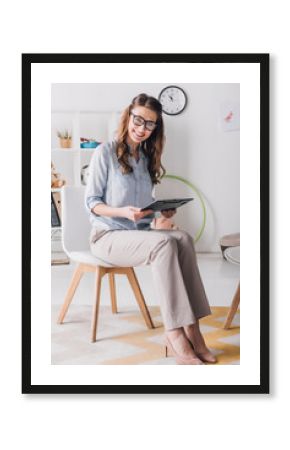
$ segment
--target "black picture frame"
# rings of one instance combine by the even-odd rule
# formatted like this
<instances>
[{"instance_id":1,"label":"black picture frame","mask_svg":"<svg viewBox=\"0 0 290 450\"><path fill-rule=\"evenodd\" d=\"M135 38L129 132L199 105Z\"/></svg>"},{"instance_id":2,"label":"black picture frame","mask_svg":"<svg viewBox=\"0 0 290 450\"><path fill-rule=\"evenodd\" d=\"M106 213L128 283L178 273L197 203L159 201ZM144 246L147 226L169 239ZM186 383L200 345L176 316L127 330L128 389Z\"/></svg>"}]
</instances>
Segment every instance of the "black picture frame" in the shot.
<instances>
[{"instance_id":1,"label":"black picture frame","mask_svg":"<svg viewBox=\"0 0 290 450\"><path fill-rule=\"evenodd\" d=\"M22 204L22 393L71 394L202 394L265 394L269 393L269 275L269 67L270 55L253 53L205 54L77 54L35 54L22 54ZM260 383L253 385L246 384L232 385L97 385L56 385L52 384L42 385L32 384L31 373L31 267L31 138L31 68L34 63L46 64L51 63L57 64L84 63L119 63L123 65L130 63L189 63L193 64L200 63L206 64L227 63L234 64L238 63L253 64L258 64L260 69L260 218Z\"/></svg>"}]
</instances>

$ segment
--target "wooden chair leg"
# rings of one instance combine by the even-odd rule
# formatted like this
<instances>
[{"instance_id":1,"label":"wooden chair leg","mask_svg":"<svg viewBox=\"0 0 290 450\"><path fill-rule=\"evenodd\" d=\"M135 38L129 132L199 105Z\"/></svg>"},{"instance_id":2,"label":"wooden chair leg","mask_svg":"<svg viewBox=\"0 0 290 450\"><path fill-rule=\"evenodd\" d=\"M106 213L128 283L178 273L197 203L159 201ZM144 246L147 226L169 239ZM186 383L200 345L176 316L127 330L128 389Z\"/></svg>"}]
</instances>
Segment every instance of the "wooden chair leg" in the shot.
<instances>
[{"instance_id":1,"label":"wooden chair leg","mask_svg":"<svg viewBox=\"0 0 290 450\"><path fill-rule=\"evenodd\" d=\"M99 309L101 292L101 286L102 278L105 273L105 270L101 267L97 267L96 272L96 296L95 301L93 307L92 321L91 332L91 342L95 342L96 340L97 325Z\"/></svg>"},{"instance_id":2,"label":"wooden chair leg","mask_svg":"<svg viewBox=\"0 0 290 450\"><path fill-rule=\"evenodd\" d=\"M59 324L63 323L64 318L70 305L74 295L84 271L83 272L82 264L79 264L74 273L71 282L67 291L65 299L59 314L57 322Z\"/></svg>"},{"instance_id":3,"label":"wooden chair leg","mask_svg":"<svg viewBox=\"0 0 290 450\"><path fill-rule=\"evenodd\" d=\"M147 327L151 329L155 327L153 323L149 312L146 304L141 290L136 276L133 268L128 268L127 275L128 279L133 291L137 301L138 305L146 323Z\"/></svg>"},{"instance_id":4,"label":"wooden chair leg","mask_svg":"<svg viewBox=\"0 0 290 450\"><path fill-rule=\"evenodd\" d=\"M113 274L112 272L108 274L109 278L109 282L111 299L112 313L117 313L117 301L116 294L115 281L114 272Z\"/></svg>"},{"instance_id":5,"label":"wooden chair leg","mask_svg":"<svg viewBox=\"0 0 290 450\"><path fill-rule=\"evenodd\" d=\"M224 329L226 329L230 328L232 321L237 310L240 302L240 282L236 291L229 311L225 322L224 325Z\"/></svg>"}]
</instances>

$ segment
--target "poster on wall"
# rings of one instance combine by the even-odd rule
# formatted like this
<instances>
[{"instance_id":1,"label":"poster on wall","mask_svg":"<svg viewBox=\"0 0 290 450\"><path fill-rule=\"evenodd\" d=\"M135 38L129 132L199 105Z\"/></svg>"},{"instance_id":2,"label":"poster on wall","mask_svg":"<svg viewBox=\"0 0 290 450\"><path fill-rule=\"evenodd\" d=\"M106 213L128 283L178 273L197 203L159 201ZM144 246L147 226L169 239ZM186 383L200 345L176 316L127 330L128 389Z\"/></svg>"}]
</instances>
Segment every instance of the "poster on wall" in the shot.
<instances>
[{"instance_id":1,"label":"poster on wall","mask_svg":"<svg viewBox=\"0 0 290 450\"><path fill-rule=\"evenodd\" d=\"M230 102L223 102L220 107L221 117L221 124L223 131L227 132L228 131L232 131L239 130L240 128L240 107L238 103Z\"/></svg>"},{"instance_id":2,"label":"poster on wall","mask_svg":"<svg viewBox=\"0 0 290 450\"><path fill-rule=\"evenodd\" d=\"M269 393L269 276L268 272L269 224L269 54L22 54L23 202L23 258L31 260L30 267L23 259L22 328L22 393L156 393L160 394L233 393ZM66 264L51 265L51 227L57 227L61 237L59 244L66 257ZM49 199L48 178L52 160L63 181L60 186L50 185L51 209L45 204L40 215L38 198ZM40 153L37 144L40 138L52 150ZM247 164L247 148L251 148L251 165ZM28 189L29 185L37 185L37 191Z\"/></svg>"}]
</instances>

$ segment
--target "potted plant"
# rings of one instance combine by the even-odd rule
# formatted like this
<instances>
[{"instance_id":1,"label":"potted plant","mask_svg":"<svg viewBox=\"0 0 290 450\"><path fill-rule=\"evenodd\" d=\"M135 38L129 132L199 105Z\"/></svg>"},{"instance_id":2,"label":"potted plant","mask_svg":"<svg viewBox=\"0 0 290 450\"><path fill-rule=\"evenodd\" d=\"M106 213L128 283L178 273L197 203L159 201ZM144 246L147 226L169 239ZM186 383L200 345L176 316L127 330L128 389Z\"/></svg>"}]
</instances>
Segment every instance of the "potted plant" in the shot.
<instances>
[{"instance_id":1,"label":"potted plant","mask_svg":"<svg viewBox=\"0 0 290 450\"><path fill-rule=\"evenodd\" d=\"M71 148L72 146L72 137L71 133L68 132L68 130L66 130L63 132L58 131L57 134L58 137L60 142L60 147L63 148Z\"/></svg>"}]
</instances>

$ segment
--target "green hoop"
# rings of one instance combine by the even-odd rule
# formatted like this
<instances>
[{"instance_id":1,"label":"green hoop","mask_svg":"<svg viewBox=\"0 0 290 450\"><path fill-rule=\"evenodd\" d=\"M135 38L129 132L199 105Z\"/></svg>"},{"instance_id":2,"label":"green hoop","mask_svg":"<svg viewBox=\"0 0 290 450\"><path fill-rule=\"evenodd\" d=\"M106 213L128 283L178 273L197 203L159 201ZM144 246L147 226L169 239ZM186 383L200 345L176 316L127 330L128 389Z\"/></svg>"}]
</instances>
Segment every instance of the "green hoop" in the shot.
<instances>
[{"instance_id":1,"label":"green hoop","mask_svg":"<svg viewBox=\"0 0 290 450\"><path fill-rule=\"evenodd\" d=\"M163 178L173 179L179 181L183 183L192 189L197 195L201 203L203 215L202 225L201 226L197 233L196 237L192 238L196 244L201 237L205 228L206 222L206 209L204 201L200 192L196 186L195 186L190 182L184 178L177 176L169 174L166 174Z\"/></svg>"}]
</instances>

